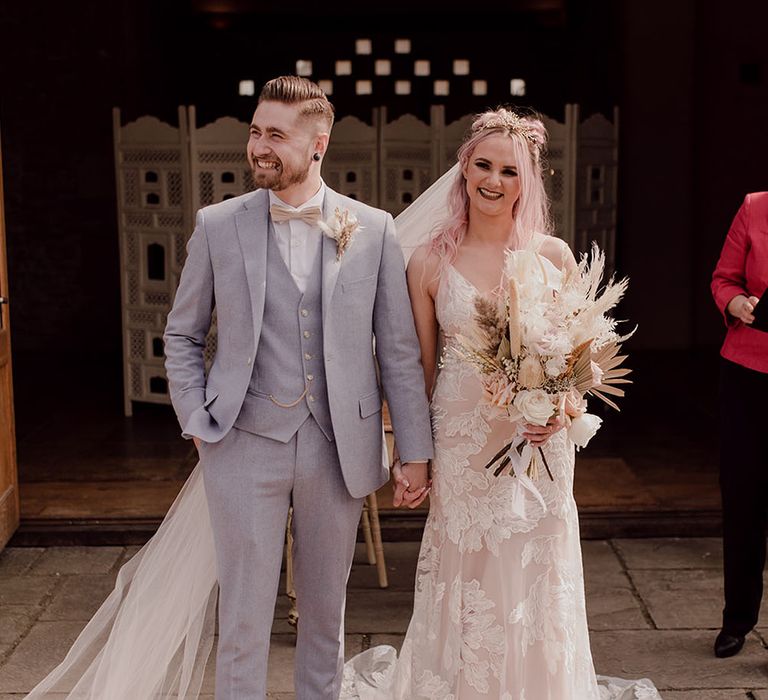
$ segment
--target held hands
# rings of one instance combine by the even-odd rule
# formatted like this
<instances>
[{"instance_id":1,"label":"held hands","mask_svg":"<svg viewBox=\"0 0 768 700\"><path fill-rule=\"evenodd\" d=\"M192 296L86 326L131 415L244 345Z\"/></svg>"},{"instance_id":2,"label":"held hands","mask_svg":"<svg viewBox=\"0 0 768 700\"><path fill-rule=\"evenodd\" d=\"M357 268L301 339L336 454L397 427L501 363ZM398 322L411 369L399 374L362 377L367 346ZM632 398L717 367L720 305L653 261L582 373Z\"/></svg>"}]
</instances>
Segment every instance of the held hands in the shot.
<instances>
[{"instance_id":1,"label":"held hands","mask_svg":"<svg viewBox=\"0 0 768 700\"><path fill-rule=\"evenodd\" d=\"M397 456L393 465L394 488L393 505L397 507L404 505L412 510L421 504L427 496L431 487L431 483L428 478L428 463L410 463L402 464Z\"/></svg>"},{"instance_id":2,"label":"held hands","mask_svg":"<svg viewBox=\"0 0 768 700\"><path fill-rule=\"evenodd\" d=\"M528 423L523 424L524 428L523 437L528 440L533 447L540 447L547 443L553 434L566 426L566 419L559 415L554 417L550 418L546 426L542 426Z\"/></svg>"},{"instance_id":3,"label":"held hands","mask_svg":"<svg viewBox=\"0 0 768 700\"><path fill-rule=\"evenodd\" d=\"M754 322L753 311L759 300L757 297L753 296L748 297L741 294L734 297L729 303L727 307L727 312L732 316L748 325Z\"/></svg>"}]
</instances>

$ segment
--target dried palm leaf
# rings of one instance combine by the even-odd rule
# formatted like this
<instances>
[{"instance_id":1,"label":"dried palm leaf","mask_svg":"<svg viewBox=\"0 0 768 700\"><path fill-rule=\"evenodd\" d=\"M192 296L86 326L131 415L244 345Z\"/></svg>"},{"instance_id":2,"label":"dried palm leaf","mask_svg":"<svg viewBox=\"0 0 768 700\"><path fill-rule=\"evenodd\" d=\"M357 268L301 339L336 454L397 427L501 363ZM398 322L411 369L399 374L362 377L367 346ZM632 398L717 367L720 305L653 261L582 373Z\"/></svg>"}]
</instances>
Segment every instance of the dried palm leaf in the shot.
<instances>
[{"instance_id":1,"label":"dried palm leaf","mask_svg":"<svg viewBox=\"0 0 768 700\"><path fill-rule=\"evenodd\" d=\"M606 393L614 396L623 397L625 394L624 390L615 387L604 383L601 383L593 388L593 390L598 390L602 393Z\"/></svg>"},{"instance_id":2,"label":"dried palm leaf","mask_svg":"<svg viewBox=\"0 0 768 700\"><path fill-rule=\"evenodd\" d=\"M519 303L519 294L516 281L510 278L508 285L508 291L509 309L508 316L510 351L512 357L519 356L521 349L521 333Z\"/></svg>"},{"instance_id":3,"label":"dried palm leaf","mask_svg":"<svg viewBox=\"0 0 768 700\"><path fill-rule=\"evenodd\" d=\"M616 403L609 399L603 394L599 391L593 388L589 390L589 393L605 402L608 405L618 411L620 411L619 407Z\"/></svg>"}]
</instances>

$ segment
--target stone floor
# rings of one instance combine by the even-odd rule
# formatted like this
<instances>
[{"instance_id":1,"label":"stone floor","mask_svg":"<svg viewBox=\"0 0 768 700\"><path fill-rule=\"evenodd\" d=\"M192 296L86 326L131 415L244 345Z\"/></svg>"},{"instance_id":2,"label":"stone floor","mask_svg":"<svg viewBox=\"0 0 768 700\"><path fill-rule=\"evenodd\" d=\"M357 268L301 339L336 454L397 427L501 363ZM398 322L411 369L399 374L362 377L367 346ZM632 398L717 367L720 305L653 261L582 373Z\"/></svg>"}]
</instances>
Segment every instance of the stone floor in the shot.
<instances>
[{"instance_id":1,"label":"stone floor","mask_svg":"<svg viewBox=\"0 0 768 700\"><path fill-rule=\"evenodd\" d=\"M711 647L721 610L721 549L718 539L620 539L583 542L589 618L594 659L598 672L622 677L648 677L654 680L666 700L768 700L768 627L752 632L742 653L733 659L717 660L712 656ZM58 661L111 588L118 568L133 554L135 547L53 547L49 548L9 548L0 555L0 700L20 699ZM378 589L374 567L367 566L361 548L351 575L346 627L348 655L383 642L399 644L407 626L412 602L412 587L418 544L406 542L385 545L391 586L386 590ZM270 696L288 700L292 695L293 633L287 622L288 600L282 595L276 609L269 676ZM213 699L210 676L203 685L207 700Z\"/></svg>"}]
</instances>

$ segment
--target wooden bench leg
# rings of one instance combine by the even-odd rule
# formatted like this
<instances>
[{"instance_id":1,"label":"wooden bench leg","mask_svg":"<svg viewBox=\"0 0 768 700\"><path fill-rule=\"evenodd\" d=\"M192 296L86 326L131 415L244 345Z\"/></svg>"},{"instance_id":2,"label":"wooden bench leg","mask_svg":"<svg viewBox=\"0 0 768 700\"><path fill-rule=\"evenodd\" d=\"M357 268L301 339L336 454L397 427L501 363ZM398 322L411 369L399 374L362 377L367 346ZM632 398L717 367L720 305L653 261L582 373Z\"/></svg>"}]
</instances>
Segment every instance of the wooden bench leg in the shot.
<instances>
[{"instance_id":1,"label":"wooden bench leg","mask_svg":"<svg viewBox=\"0 0 768 700\"><path fill-rule=\"evenodd\" d=\"M380 588L388 588L388 578L386 568L380 524L377 497L375 492L367 497L369 508L369 518L371 526L374 551Z\"/></svg>"},{"instance_id":2,"label":"wooden bench leg","mask_svg":"<svg viewBox=\"0 0 768 700\"><path fill-rule=\"evenodd\" d=\"M369 565L372 565L376 564L376 556L371 527L369 500L372 496L366 496L363 507L362 515L361 518L365 543L366 547L366 552Z\"/></svg>"}]
</instances>

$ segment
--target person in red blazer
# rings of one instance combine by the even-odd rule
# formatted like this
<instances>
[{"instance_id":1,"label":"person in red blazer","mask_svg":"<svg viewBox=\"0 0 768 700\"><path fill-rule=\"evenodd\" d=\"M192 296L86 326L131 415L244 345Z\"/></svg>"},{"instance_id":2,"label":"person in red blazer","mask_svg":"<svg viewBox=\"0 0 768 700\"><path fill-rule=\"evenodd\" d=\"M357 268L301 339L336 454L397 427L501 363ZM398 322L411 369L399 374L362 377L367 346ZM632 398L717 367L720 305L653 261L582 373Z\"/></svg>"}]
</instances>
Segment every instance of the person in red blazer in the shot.
<instances>
[{"instance_id":1,"label":"person in red blazer","mask_svg":"<svg viewBox=\"0 0 768 700\"><path fill-rule=\"evenodd\" d=\"M745 636L756 624L763 591L763 571L766 559L766 528L768 524L768 333L752 327L755 307L768 286L768 191L747 195L732 224L713 275L711 289L716 305L723 315L727 330L721 353L720 397L721 429L720 485L722 494L725 603L722 628L715 641L715 654L719 657L731 656L741 651ZM768 304L767 296L761 303Z\"/></svg>"}]
</instances>

